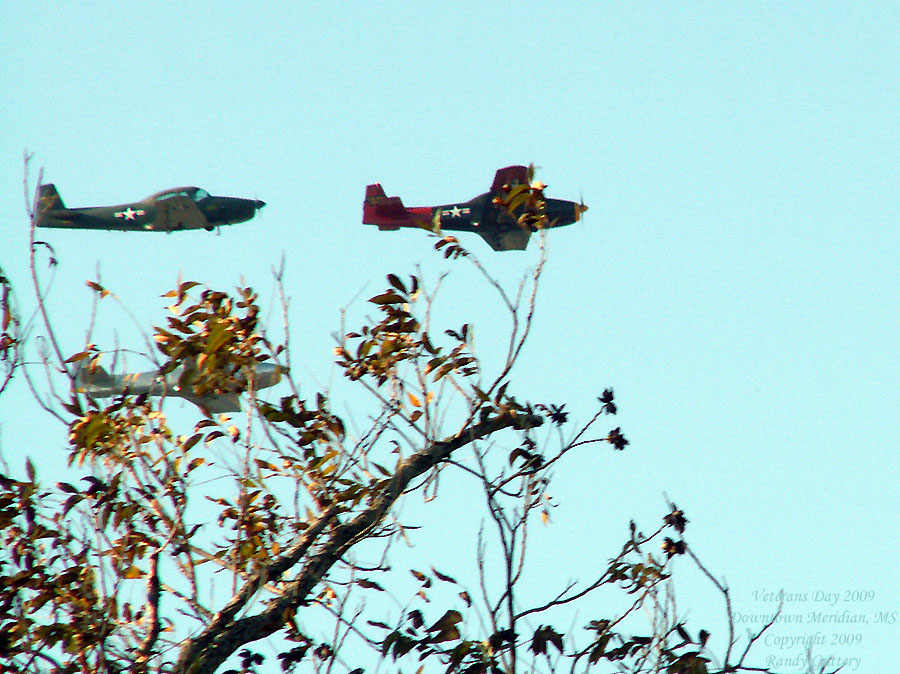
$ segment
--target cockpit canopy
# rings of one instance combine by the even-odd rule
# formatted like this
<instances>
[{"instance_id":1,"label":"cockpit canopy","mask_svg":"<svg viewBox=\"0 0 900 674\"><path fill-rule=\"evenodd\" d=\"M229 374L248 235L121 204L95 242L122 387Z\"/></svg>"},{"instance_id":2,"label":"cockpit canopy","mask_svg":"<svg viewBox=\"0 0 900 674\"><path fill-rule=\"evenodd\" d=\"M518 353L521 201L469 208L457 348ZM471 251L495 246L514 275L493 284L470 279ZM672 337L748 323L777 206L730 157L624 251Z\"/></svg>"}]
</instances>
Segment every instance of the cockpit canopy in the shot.
<instances>
[{"instance_id":1,"label":"cockpit canopy","mask_svg":"<svg viewBox=\"0 0 900 674\"><path fill-rule=\"evenodd\" d=\"M184 197L192 200L196 202L202 201L210 196L206 190L196 187L180 187L173 188L159 192L149 198L154 201L158 201L178 197Z\"/></svg>"}]
</instances>

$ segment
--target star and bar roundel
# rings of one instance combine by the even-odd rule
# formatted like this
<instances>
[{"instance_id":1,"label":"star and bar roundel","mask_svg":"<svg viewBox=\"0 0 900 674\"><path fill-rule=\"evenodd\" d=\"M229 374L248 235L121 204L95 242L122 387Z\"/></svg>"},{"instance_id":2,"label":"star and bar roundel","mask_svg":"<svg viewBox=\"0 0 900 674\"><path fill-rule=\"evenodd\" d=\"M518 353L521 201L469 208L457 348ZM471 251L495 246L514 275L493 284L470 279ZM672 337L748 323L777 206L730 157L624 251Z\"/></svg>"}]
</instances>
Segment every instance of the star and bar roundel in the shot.
<instances>
[{"instance_id":1,"label":"star and bar roundel","mask_svg":"<svg viewBox=\"0 0 900 674\"><path fill-rule=\"evenodd\" d=\"M445 209L441 210L441 216L459 217L462 215L468 215L471 213L471 209L468 207L461 207L457 205L450 209Z\"/></svg>"},{"instance_id":2,"label":"star and bar roundel","mask_svg":"<svg viewBox=\"0 0 900 674\"><path fill-rule=\"evenodd\" d=\"M141 209L133 210L130 206L122 211L115 212L114 215L117 218L123 218L127 221L128 220L136 220L136 217L146 215L145 210Z\"/></svg>"}]
</instances>

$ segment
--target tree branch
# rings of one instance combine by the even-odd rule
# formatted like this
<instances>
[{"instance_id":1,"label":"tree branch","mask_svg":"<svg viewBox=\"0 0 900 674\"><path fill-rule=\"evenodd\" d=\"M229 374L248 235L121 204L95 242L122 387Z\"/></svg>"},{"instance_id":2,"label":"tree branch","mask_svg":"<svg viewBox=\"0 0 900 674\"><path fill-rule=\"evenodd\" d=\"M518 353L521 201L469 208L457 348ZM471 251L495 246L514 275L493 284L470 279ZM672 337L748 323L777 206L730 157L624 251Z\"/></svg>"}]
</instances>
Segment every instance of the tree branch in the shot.
<instances>
[{"instance_id":1,"label":"tree branch","mask_svg":"<svg viewBox=\"0 0 900 674\"><path fill-rule=\"evenodd\" d=\"M233 653L244 644L267 637L282 628L286 619L305 602L314 589L346 552L382 521L411 482L447 458L455 451L472 442L507 428L526 429L540 426L544 420L536 415L504 411L497 416L475 424L446 439L436 442L408 457L403 463L377 498L364 510L351 520L332 529L329 538L317 553L311 556L298 576L287 584L283 595L274 599L258 614L234 620L236 597L203 632L183 646L173 670L180 674L212 674ZM255 587L257 583L247 583L249 588Z\"/></svg>"}]
</instances>

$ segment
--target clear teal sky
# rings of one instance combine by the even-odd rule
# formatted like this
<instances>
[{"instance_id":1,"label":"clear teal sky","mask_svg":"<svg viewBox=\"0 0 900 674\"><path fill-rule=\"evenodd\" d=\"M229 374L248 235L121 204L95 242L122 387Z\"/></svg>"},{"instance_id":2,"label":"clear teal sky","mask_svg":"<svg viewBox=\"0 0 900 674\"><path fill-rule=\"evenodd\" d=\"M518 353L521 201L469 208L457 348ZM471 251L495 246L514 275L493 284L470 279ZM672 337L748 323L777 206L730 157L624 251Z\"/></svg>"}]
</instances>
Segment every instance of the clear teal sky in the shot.
<instances>
[{"instance_id":1,"label":"clear teal sky","mask_svg":"<svg viewBox=\"0 0 900 674\"><path fill-rule=\"evenodd\" d=\"M16 283L23 315L30 312L21 155L26 147L69 206L121 203L176 185L196 184L216 194L261 198L269 204L254 221L210 234L43 233L60 258L50 300L68 351L82 348L91 295L83 282L100 274L145 329L164 320L162 295L179 275L226 289L246 281L273 307L271 269L285 254L294 334L308 389L330 378L331 332L338 329L338 308L381 289L385 273L454 271L442 297L454 325L472 319L484 355L505 324L495 324L499 308L467 268L445 262L420 232L381 232L359 224L364 185L377 181L412 205L454 201L485 192L500 165L535 162L551 196L583 199L591 207L585 222L552 232L535 333L513 386L529 399L563 402L584 420L604 386L614 386L630 448L623 454L596 453L557 475L558 508L533 563L562 578L584 578L619 546L632 516L648 529L665 510L664 492L688 513L692 546L731 585L736 609L747 616L775 610L759 592L780 589L809 597L789 608L806 619L800 627L779 627L776 636L828 635L821 653L862 660L855 671L876 674L895 668L900 627L874 624L876 611L900 611L898 554L900 266L900 6L894 3L705 3L453 4L451 10L404 3L99 3L0 3L0 262ZM40 454L42 471L64 460L65 428L45 424L22 381L0 399L0 447L13 466L24 451ZM537 250L497 254L474 237L464 240L499 277L516 282L537 259ZM141 348L139 332L123 312L103 308L95 342ZM680 606L715 628L720 611L687 573ZM818 611L867 615L869 625L810 623ZM760 646L760 664L803 650ZM831 647L832 635L861 633L859 645ZM871 602L842 601L854 591L875 592ZM816 599L816 591L840 594L835 605ZM461 501L452 518L467 517Z\"/></svg>"}]
</instances>

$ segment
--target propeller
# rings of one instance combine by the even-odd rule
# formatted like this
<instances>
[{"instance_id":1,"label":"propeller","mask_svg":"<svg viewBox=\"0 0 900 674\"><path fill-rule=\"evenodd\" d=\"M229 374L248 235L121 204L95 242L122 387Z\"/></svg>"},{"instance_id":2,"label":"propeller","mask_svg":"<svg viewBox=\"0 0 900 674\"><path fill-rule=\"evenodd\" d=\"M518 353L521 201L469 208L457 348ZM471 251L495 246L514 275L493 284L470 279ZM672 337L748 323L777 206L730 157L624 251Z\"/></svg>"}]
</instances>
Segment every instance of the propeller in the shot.
<instances>
[{"instance_id":1,"label":"propeller","mask_svg":"<svg viewBox=\"0 0 900 674\"><path fill-rule=\"evenodd\" d=\"M258 198L258 194L254 194L254 200L255 214L258 215L261 210L267 205L265 201L263 201Z\"/></svg>"},{"instance_id":2,"label":"propeller","mask_svg":"<svg viewBox=\"0 0 900 674\"><path fill-rule=\"evenodd\" d=\"M582 192L580 195L579 203L575 205L575 220L577 221L581 219L582 214L586 212L590 208L584 203L583 194Z\"/></svg>"}]
</instances>

